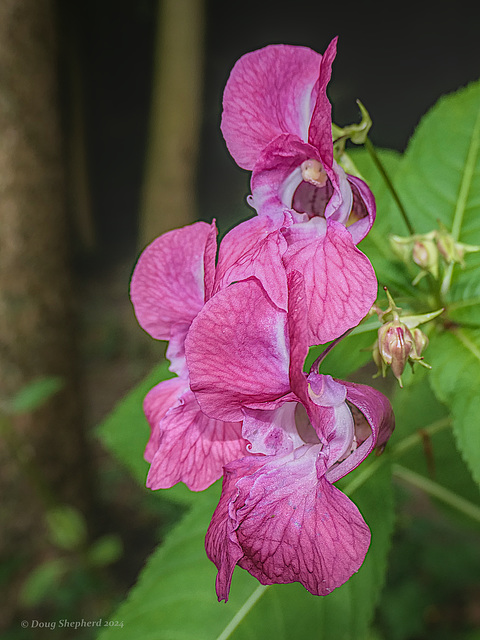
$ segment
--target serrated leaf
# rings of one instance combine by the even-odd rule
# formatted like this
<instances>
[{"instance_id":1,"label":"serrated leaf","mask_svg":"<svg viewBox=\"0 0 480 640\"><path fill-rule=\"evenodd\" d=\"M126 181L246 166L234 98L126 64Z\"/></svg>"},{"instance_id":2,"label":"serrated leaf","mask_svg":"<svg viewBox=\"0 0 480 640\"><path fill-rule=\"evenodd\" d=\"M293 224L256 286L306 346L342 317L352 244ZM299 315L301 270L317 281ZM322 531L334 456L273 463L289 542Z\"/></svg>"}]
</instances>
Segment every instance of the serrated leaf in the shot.
<instances>
[{"instance_id":1,"label":"serrated leaf","mask_svg":"<svg viewBox=\"0 0 480 640\"><path fill-rule=\"evenodd\" d=\"M430 381L436 396L450 408L453 422L453 429L457 445L475 481L480 485L480 432L479 427L480 405L480 398L478 391L480 384L480 330L458 329L453 332L445 332L435 338L435 344L429 356L432 367Z\"/></svg>"},{"instance_id":2,"label":"serrated leaf","mask_svg":"<svg viewBox=\"0 0 480 640\"><path fill-rule=\"evenodd\" d=\"M480 82L476 82L459 91L441 98L422 120L411 140L397 175L397 185L407 209L413 221L416 233L426 233L438 227L437 219L441 221L452 234L453 240L472 245L479 245L480 238ZM480 255L470 253L466 258L466 270L456 265L448 278L452 286L451 296L456 300L474 270L477 274L480 267Z\"/></svg>"},{"instance_id":3,"label":"serrated leaf","mask_svg":"<svg viewBox=\"0 0 480 640\"><path fill-rule=\"evenodd\" d=\"M234 574L229 603L218 603L214 589L216 570L205 555L204 538L208 524L219 497L219 483L197 496L194 507L170 533L165 542L150 559L137 584L112 618L122 620L131 640L197 640L286 639L301 637L327 637L331 640L360 640L365 637L382 586L393 521L393 509L389 468L384 468L370 479L352 495L372 530L372 543L365 562L359 572L346 584L325 598L313 596L298 584L263 587L245 571L237 568ZM115 630L106 629L99 636L100 640L109 640L115 636Z\"/></svg>"}]
</instances>

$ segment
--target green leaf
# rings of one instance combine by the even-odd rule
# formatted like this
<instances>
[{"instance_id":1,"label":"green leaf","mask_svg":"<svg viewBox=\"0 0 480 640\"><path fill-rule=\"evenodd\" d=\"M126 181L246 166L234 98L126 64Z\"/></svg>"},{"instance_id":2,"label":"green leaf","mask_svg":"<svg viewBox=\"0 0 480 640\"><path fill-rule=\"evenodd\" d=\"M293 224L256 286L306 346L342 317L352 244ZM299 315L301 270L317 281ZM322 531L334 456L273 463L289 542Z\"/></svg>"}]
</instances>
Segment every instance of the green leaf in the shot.
<instances>
[{"instance_id":1,"label":"green leaf","mask_svg":"<svg viewBox=\"0 0 480 640\"><path fill-rule=\"evenodd\" d=\"M140 484L144 484L149 465L143 458L144 450L150 434L150 429L143 412L143 400L148 391L160 382L174 376L168 369L169 363L165 361L156 366L144 380L124 397L102 423L97 427L96 434L105 446L132 474Z\"/></svg>"},{"instance_id":2,"label":"green leaf","mask_svg":"<svg viewBox=\"0 0 480 640\"><path fill-rule=\"evenodd\" d=\"M384 468L357 489L352 496L372 529L372 543L364 564L358 573L344 585L325 598L312 596L300 584L262 586L244 570L237 568L234 573L230 598L227 604L217 602L214 588L216 569L206 556L204 546L205 533L219 496L219 483L197 496L195 505L150 559L137 584L112 618L122 620L131 640L199 640L252 639L265 640L269 638L286 639L297 637L327 637L331 640L361 640L366 635L383 582L393 520L393 509L389 468ZM107 629L98 637L103 640L116 638L115 630ZM343 483L348 490L349 481Z\"/></svg>"},{"instance_id":3,"label":"green leaf","mask_svg":"<svg viewBox=\"0 0 480 640\"><path fill-rule=\"evenodd\" d=\"M87 551L87 560L90 565L98 567L105 566L117 561L122 555L123 551L123 547L121 539L118 535L112 534L108 534L94 541Z\"/></svg>"},{"instance_id":4,"label":"green leaf","mask_svg":"<svg viewBox=\"0 0 480 640\"><path fill-rule=\"evenodd\" d=\"M46 520L49 531L49 535L52 541L57 547L67 550L72 550L78 548L85 542L87 533L85 520L78 510L68 505L62 505L51 509L46 512Z\"/></svg>"},{"instance_id":5,"label":"green leaf","mask_svg":"<svg viewBox=\"0 0 480 640\"><path fill-rule=\"evenodd\" d=\"M127 394L101 424L96 428L96 434L106 448L115 456L117 460L127 468L140 485L144 486L149 467L143 456L150 433L150 429L143 412L143 400L148 391L160 382L175 376L168 369L169 363L164 361L153 369L140 384ZM158 492L175 502L190 505L195 496L182 482L172 488Z\"/></svg>"},{"instance_id":6,"label":"green leaf","mask_svg":"<svg viewBox=\"0 0 480 640\"><path fill-rule=\"evenodd\" d=\"M457 92L441 98L422 120L411 140L396 178L402 199L413 221L416 233L425 233L437 228L439 219L451 233L454 240L473 245L480 243L480 83L476 82ZM445 290L452 284L452 300L458 300L459 293L464 289L466 281L471 278L472 271L478 274L480 266L480 255L468 254L465 259L467 268L463 271L459 265L447 270Z\"/></svg>"},{"instance_id":7,"label":"green leaf","mask_svg":"<svg viewBox=\"0 0 480 640\"><path fill-rule=\"evenodd\" d=\"M36 379L24 387L12 398L8 404L8 412L14 414L18 414L31 412L37 409L47 402L49 398L59 391L63 387L64 383L62 378L54 376L50 376Z\"/></svg>"},{"instance_id":8,"label":"green leaf","mask_svg":"<svg viewBox=\"0 0 480 640\"><path fill-rule=\"evenodd\" d=\"M453 332L445 332L435 338L435 343L429 354L429 360L433 366L430 378L431 385L438 398L450 408L453 422L453 429L457 445L474 479L480 484L480 432L478 426L478 421L480 413L480 398L478 391L480 384L480 330L457 329Z\"/></svg>"},{"instance_id":9,"label":"green leaf","mask_svg":"<svg viewBox=\"0 0 480 640\"><path fill-rule=\"evenodd\" d=\"M399 261L392 252L388 239L390 234L406 234L405 225L383 178L376 167L366 149L355 149L349 152L370 188L374 194L376 202L376 219L372 229L364 240L358 245L360 250L364 252L370 260L376 271L380 289L386 286L397 294L411 295L415 290L410 283L416 275L416 271L408 272L404 264ZM377 153L392 182L396 184L396 177L402 162L402 156L395 151L383 149L376 149Z\"/></svg>"},{"instance_id":10,"label":"green leaf","mask_svg":"<svg viewBox=\"0 0 480 640\"><path fill-rule=\"evenodd\" d=\"M23 605L27 607L32 607L37 606L46 600L52 597L59 588L62 579L69 569L69 565L65 559L59 558L47 561L34 569L27 578L22 588L20 595L20 600Z\"/></svg>"}]
</instances>

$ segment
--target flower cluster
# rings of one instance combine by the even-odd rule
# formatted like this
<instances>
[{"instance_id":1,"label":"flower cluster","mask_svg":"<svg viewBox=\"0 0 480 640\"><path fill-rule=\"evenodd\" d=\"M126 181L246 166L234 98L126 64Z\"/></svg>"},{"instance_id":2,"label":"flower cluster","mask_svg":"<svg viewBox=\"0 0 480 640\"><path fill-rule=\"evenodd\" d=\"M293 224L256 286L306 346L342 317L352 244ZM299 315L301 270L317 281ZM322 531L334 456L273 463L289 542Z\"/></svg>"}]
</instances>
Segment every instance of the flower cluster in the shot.
<instances>
[{"instance_id":1,"label":"flower cluster","mask_svg":"<svg viewBox=\"0 0 480 640\"><path fill-rule=\"evenodd\" d=\"M206 536L206 552L218 569L216 588L219 599L227 600L235 565L245 568L263 584L301 582L312 594L325 595L345 582L361 566L370 543L369 529L355 504L333 484L359 465L375 447L384 446L394 426L390 403L380 392L363 385L336 380L313 367L307 374L303 366L310 347L336 339L363 320L376 300L377 284L373 267L356 245L368 232L375 218L375 201L365 182L344 172L334 159L330 105L326 93L337 41L332 42L323 56L305 47L273 45L241 57L232 71L225 90L222 129L230 153L241 167L252 171L250 202L257 215L231 229L217 248L216 227L202 222L166 233L145 249L138 262L131 281L131 298L140 325L155 338L169 341L167 356L177 377L160 383L145 397L144 410L152 431L144 456L151 463L147 484L152 489L167 488L181 481L194 491L202 490L224 475L222 493Z\"/></svg>"}]
</instances>

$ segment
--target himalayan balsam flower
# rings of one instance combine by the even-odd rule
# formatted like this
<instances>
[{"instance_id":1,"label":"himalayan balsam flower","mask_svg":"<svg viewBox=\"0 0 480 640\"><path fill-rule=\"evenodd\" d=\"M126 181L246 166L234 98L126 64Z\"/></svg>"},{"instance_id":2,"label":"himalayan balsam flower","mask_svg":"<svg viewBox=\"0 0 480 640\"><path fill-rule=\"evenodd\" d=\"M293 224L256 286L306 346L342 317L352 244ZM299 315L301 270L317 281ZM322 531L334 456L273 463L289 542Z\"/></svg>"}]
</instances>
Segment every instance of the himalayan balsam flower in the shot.
<instances>
[{"instance_id":1,"label":"himalayan balsam flower","mask_svg":"<svg viewBox=\"0 0 480 640\"><path fill-rule=\"evenodd\" d=\"M212 294L215 276L216 230L214 225L199 222L190 226L168 232L155 240L141 255L133 273L131 284L131 298L139 324L155 339L168 340L167 358L171 361L171 370L178 376L160 383L147 394L144 403L144 410L151 429L151 435L144 456L151 464L146 485L153 489L168 488L182 480L190 489L198 491L205 489L223 474L223 465L245 454L245 443L241 435L241 423L233 421L220 421L207 417L201 410L190 388L184 348L185 338L192 322Z\"/></svg>"},{"instance_id":2,"label":"himalayan balsam flower","mask_svg":"<svg viewBox=\"0 0 480 640\"><path fill-rule=\"evenodd\" d=\"M332 340L359 322L368 312L376 298L377 286L375 275L370 262L355 246L368 232L374 222L375 206L373 195L362 180L346 174L333 158L331 107L326 94L337 43L334 39L323 56L305 47L272 45L245 55L235 65L225 88L222 121L222 131L231 154L242 168L253 169L251 202L260 217L250 221L250 233L268 226L283 238L282 258L287 272L297 270L304 274L309 318L310 344L317 344Z\"/></svg>"},{"instance_id":3,"label":"himalayan balsam flower","mask_svg":"<svg viewBox=\"0 0 480 640\"><path fill-rule=\"evenodd\" d=\"M249 279L224 289L208 302L192 324L186 343L186 355L193 389L204 412L220 420L243 421L242 435L248 443L248 455L226 464L221 498L209 528L206 541L207 553L218 568L217 589L218 598L227 600L233 571L236 564L246 569L263 584L301 582L312 594L325 595L345 582L361 566L370 542L370 531L354 503L334 486L334 482L356 467L374 448L386 442L393 428L393 417L388 400L379 392L366 386L338 381L314 371L307 376L302 369L308 351L307 306L303 276L295 272L289 275L289 310L285 312L274 306L257 279Z\"/></svg>"}]
</instances>

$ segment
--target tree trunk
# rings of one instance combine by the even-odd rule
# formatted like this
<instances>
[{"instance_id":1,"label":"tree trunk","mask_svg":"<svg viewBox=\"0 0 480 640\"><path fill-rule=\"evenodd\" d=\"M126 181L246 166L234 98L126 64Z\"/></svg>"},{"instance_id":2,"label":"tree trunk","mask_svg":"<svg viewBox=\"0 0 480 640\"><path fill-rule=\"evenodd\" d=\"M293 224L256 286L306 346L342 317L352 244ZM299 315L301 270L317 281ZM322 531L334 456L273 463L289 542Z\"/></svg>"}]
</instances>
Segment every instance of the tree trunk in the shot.
<instances>
[{"instance_id":1,"label":"tree trunk","mask_svg":"<svg viewBox=\"0 0 480 640\"><path fill-rule=\"evenodd\" d=\"M196 217L195 180L201 116L201 99L203 79L203 54L204 0L160 0L159 7L155 64L152 92L149 136L140 217L140 243L142 247L167 230L193 222Z\"/></svg>"},{"instance_id":2,"label":"tree trunk","mask_svg":"<svg viewBox=\"0 0 480 640\"><path fill-rule=\"evenodd\" d=\"M72 284L68 261L68 244L65 214L64 168L57 99L57 63L55 33L54 4L52 0L1 0L0 6L0 397L4 403L27 384L39 377L61 376L64 387L34 413L12 416L11 421L27 457L31 457L55 501L68 503L86 512L90 503L89 472L75 369L76 363L72 316ZM25 485L25 469L18 469L3 446L0 450L0 482L4 512L16 507L18 518L10 521L3 517L3 544L8 544L8 538L39 522L31 522L36 512L35 490Z\"/></svg>"}]
</instances>

